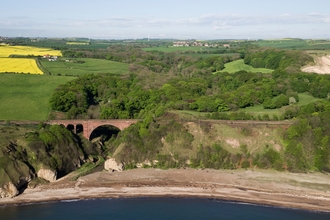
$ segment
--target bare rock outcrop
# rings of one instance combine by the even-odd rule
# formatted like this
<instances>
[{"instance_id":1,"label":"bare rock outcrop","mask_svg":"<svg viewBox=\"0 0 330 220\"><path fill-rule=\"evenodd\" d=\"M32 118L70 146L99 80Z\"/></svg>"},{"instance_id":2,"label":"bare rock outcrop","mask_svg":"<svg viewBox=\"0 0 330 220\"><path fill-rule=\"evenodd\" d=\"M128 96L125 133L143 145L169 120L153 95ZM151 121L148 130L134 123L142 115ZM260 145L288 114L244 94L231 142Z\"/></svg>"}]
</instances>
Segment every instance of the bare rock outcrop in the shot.
<instances>
[{"instance_id":1,"label":"bare rock outcrop","mask_svg":"<svg viewBox=\"0 0 330 220\"><path fill-rule=\"evenodd\" d=\"M0 198L3 198L8 197L12 198L19 194L19 192L15 185L11 182L7 182L9 183L2 185L2 187L0 189Z\"/></svg>"},{"instance_id":2,"label":"bare rock outcrop","mask_svg":"<svg viewBox=\"0 0 330 220\"><path fill-rule=\"evenodd\" d=\"M37 176L46 180L50 182L55 182L57 178L57 172L49 169L43 168L42 168L38 171Z\"/></svg>"},{"instance_id":3,"label":"bare rock outcrop","mask_svg":"<svg viewBox=\"0 0 330 220\"><path fill-rule=\"evenodd\" d=\"M315 65L313 66L309 66L302 68L303 73L304 72L308 72L322 74L330 74L330 56L324 56L322 57L316 57L315 60Z\"/></svg>"},{"instance_id":4,"label":"bare rock outcrop","mask_svg":"<svg viewBox=\"0 0 330 220\"><path fill-rule=\"evenodd\" d=\"M110 158L106 160L104 164L104 169L110 171L123 171L124 169L124 164L122 163L117 163L115 159L114 158Z\"/></svg>"}]
</instances>

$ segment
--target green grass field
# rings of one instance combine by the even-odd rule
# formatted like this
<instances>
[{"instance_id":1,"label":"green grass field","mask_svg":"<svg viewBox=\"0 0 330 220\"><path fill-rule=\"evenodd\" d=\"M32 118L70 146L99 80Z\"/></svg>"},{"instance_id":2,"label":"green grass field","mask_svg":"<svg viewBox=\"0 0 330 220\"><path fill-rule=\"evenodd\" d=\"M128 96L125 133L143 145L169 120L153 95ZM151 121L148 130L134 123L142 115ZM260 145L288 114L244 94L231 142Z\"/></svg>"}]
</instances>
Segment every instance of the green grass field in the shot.
<instances>
[{"instance_id":1,"label":"green grass field","mask_svg":"<svg viewBox=\"0 0 330 220\"><path fill-rule=\"evenodd\" d=\"M310 50L315 49L319 50L330 49L330 41L328 40L312 40L292 39L276 39L272 40L260 40L253 43L256 44L262 47L271 47L283 49L293 49Z\"/></svg>"},{"instance_id":2,"label":"green grass field","mask_svg":"<svg viewBox=\"0 0 330 220\"><path fill-rule=\"evenodd\" d=\"M318 101L323 99L316 98L306 93L300 93L298 94L299 98L299 102L295 105L301 106L306 105L313 102Z\"/></svg>"},{"instance_id":3,"label":"green grass field","mask_svg":"<svg viewBox=\"0 0 330 220\"><path fill-rule=\"evenodd\" d=\"M21 74L0 74L0 82L1 80L0 89L0 120L47 120L50 110L49 100L53 92L58 85L63 84L71 80L75 79L75 77L55 76Z\"/></svg>"},{"instance_id":4,"label":"green grass field","mask_svg":"<svg viewBox=\"0 0 330 220\"><path fill-rule=\"evenodd\" d=\"M244 70L248 72L253 72L270 73L274 71L272 69L260 68L254 68L251 66L245 64L243 59L239 59L241 60L238 60L225 64L225 68L221 71L218 72L223 72L234 73L239 71Z\"/></svg>"},{"instance_id":5,"label":"green grass field","mask_svg":"<svg viewBox=\"0 0 330 220\"><path fill-rule=\"evenodd\" d=\"M279 116L283 113L284 113L285 106L279 109L264 109L262 103L261 105L257 105L250 107L245 108L240 110L241 111L249 113L255 116L266 114L268 114L271 118L275 115ZM299 96L299 102L294 105L298 106L301 106L306 105L313 102L321 100L310 95L305 93L301 93L297 96Z\"/></svg>"},{"instance_id":6,"label":"green grass field","mask_svg":"<svg viewBox=\"0 0 330 220\"><path fill-rule=\"evenodd\" d=\"M54 62L43 59L40 61L41 65L53 75L81 75L90 74L107 73L120 74L124 74L128 72L128 64L106 60L85 58L80 59L74 59L80 61L84 61L84 63L71 62L59 61Z\"/></svg>"},{"instance_id":7,"label":"green grass field","mask_svg":"<svg viewBox=\"0 0 330 220\"><path fill-rule=\"evenodd\" d=\"M255 42L255 44L256 44L262 47L270 47L286 49L307 49L309 46L307 42L308 41L298 40L283 39L280 39L276 40L264 40Z\"/></svg>"}]
</instances>

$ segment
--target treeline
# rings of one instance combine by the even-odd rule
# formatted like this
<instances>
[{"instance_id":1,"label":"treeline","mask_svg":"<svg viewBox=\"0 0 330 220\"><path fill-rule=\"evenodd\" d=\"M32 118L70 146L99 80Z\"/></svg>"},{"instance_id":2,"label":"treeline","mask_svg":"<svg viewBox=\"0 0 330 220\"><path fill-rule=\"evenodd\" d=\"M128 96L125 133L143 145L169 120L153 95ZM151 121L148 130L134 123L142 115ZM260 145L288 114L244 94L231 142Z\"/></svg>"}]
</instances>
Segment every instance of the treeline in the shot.
<instances>
[{"instance_id":1,"label":"treeline","mask_svg":"<svg viewBox=\"0 0 330 220\"><path fill-rule=\"evenodd\" d=\"M244 59L245 64L251 65L256 68L267 68L272 69L289 70L292 72L299 72L302 66L309 62L313 62L313 58L306 53L301 51L289 50L266 49L268 50L262 50L246 53Z\"/></svg>"}]
</instances>

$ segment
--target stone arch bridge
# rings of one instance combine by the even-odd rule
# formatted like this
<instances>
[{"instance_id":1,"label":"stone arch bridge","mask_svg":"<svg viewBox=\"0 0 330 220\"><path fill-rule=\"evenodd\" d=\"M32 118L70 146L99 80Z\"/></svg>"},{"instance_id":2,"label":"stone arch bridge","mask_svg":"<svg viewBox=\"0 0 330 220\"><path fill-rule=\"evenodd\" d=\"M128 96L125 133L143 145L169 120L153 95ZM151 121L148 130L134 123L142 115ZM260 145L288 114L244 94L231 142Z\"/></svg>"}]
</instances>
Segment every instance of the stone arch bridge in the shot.
<instances>
[{"instance_id":1,"label":"stone arch bridge","mask_svg":"<svg viewBox=\"0 0 330 220\"><path fill-rule=\"evenodd\" d=\"M77 133L77 128L79 128L80 132L83 132L83 136L87 139L89 139L93 131L97 128L101 126L108 125L118 128L120 130L122 130L137 122L139 120L131 119L127 119L119 120L121 119L105 120L83 120L76 119L72 120L52 120L48 121L48 124L55 124L62 125L66 127L71 127L74 133Z\"/></svg>"}]
</instances>

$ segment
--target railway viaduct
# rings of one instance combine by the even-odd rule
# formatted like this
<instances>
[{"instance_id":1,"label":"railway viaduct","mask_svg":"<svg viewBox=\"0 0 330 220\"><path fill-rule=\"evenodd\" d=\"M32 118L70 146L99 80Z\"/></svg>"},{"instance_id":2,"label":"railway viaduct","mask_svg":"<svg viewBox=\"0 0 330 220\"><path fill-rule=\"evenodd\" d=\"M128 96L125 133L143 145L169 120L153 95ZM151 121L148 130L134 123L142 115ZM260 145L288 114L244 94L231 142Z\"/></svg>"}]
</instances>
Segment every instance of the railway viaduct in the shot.
<instances>
[{"instance_id":1,"label":"railway viaduct","mask_svg":"<svg viewBox=\"0 0 330 220\"><path fill-rule=\"evenodd\" d=\"M122 130L137 122L138 120L131 119L127 119L119 120L121 119L111 120L83 120L76 119L72 120L51 120L46 123L51 124L55 124L62 125L73 130L74 133L81 132L83 132L83 136L87 139L89 139L93 131L97 128L101 126L108 125L118 128L120 130Z\"/></svg>"}]
</instances>

